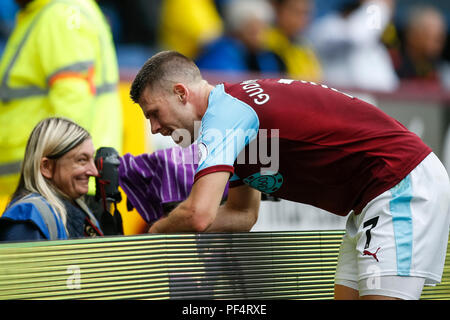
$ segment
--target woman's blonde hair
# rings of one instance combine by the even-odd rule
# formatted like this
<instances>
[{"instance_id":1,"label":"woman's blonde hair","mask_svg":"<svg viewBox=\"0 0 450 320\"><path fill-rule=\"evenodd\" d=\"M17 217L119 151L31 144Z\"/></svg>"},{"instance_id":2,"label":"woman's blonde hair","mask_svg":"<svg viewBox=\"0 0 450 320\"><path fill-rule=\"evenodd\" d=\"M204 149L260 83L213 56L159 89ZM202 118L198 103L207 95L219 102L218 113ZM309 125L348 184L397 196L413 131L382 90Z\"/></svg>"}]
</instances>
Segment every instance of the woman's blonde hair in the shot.
<instances>
[{"instance_id":1,"label":"woman's blonde hair","mask_svg":"<svg viewBox=\"0 0 450 320\"><path fill-rule=\"evenodd\" d=\"M65 195L53 185L51 181L43 176L40 169L41 160L44 156L50 159L58 159L71 150L79 145L87 139L91 138L90 134L83 128L74 122L65 118L55 117L51 117L43 120L38 123L33 130L28 140L22 165L20 178L18 186L12 197L12 200L26 195L30 193L38 193L46 199L66 226L67 215L65 207L60 198Z\"/></svg>"}]
</instances>

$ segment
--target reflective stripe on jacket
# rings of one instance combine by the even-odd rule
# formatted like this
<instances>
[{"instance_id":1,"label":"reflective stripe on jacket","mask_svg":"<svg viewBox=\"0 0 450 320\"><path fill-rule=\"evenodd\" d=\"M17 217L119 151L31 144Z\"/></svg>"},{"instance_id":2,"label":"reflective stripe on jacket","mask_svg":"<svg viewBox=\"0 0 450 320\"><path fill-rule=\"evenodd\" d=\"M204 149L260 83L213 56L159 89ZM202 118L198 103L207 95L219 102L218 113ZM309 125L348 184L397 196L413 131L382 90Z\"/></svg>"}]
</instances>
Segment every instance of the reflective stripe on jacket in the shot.
<instances>
[{"instance_id":1,"label":"reflective stripe on jacket","mask_svg":"<svg viewBox=\"0 0 450 320\"><path fill-rule=\"evenodd\" d=\"M42 196L35 194L30 194L22 198L11 204L3 214L1 219L8 219L16 221L31 222L36 225L44 236L49 240L66 239L68 238L64 224L47 202Z\"/></svg>"},{"instance_id":2,"label":"reflective stripe on jacket","mask_svg":"<svg viewBox=\"0 0 450 320\"><path fill-rule=\"evenodd\" d=\"M3 219L12 220L16 222L31 222L38 228L48 241L49 240L66 239L81 236L80 230L70 234L69 228L66 227L59 216L55 212L44 197L36 193L32 193L10 204L0 218L0 222ZM90 224L94 226L97 230L91 234L86 235L89 236L103 235L98 221L84 202L80 199L75 200L76 205L63 200L63 202L66 208L68 219L71 216L69 210L75 210L78 212L83 213L85 218L88 218ZM68 227L71 221L67 221Z\"/></svg>"}]
</instances>

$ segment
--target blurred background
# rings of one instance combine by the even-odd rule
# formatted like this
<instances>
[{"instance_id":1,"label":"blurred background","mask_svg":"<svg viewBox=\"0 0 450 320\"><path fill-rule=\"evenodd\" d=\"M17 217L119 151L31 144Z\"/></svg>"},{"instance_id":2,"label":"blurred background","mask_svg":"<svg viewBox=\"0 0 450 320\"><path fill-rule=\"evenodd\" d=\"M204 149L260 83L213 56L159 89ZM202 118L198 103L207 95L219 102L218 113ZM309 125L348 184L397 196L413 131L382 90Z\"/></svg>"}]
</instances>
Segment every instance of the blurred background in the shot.
<instances>
[{"instance_id":1,"label":"blurred background","mask_svg":"<svg viewBox=\"0 0 450 320\"><path fill-rule=\"evenodd\" d=\"M165 48L177 50L197 61L204 70L246 71L285 73L301 77L339 83L345 81L333 78L338 72L333 64L344 59L343 55L352 56L351 51L361 49L369 40L386 47L398 79L423 77L434 78L436 72L445 73L447 64L450 60L450 45L447 21L450 17L450 2L434 0L241 0L133 0L128 1L112 0L96 0L110 26L117 53L119 66L124 74L139 68L150 55ZM0 55L3 50L7 40L14 28L16 16L19 7L15 0L0 0ZM296 62L290 61L288 44L295 45L303 50ZM412 55L412 48L423 51L423 61L406 60L405 55ZM261 54L264 50L275 54L275 61ZM445 74L438 74L448 89L449 81ZM389 78L390 84L384 88L395 88L395 80ZM364 27L372 29L371 36L363 32ZM238 62L238 54L248 56ZM367 64L374 60L367 56ZM232 58L226 63L222 57ZM414 64L423 63L420 68ZM425 57L428 61L429 65L425 65ZM359 62L362 69L365 63ZM370 88L377 88L377 83Z\"/></svg>"},{"instance_id":2,"label":"blurred background","mask_svg":"<svg viewBox=\"0 0 450 320\"><path fill-rule=\"evenodd\" d=\"M136 155L172 146L172 141L159 135L150 136L148 125L138 107L129 99L129 86L140 67L153 54L162 50L176 50L195 60L206 79L213 83L237 81L251 78L282 77L319 82L353 94L374 104L401 122L424 140L450 169L449 91L450 87L450 44L449 37L450 1L424 0L223 0L98 0L97 3L110 27L119 69L119 90L123 113L123 141L122 154L129 153ZM253 230L343 229L344 220L316 209L286 201L262 203L260 219ZM20 1L0 0L0 57L14 29ZM124 220L126 234L138 233L143 227L138 214L130 214Z\"/></svg>"}]
</instances>

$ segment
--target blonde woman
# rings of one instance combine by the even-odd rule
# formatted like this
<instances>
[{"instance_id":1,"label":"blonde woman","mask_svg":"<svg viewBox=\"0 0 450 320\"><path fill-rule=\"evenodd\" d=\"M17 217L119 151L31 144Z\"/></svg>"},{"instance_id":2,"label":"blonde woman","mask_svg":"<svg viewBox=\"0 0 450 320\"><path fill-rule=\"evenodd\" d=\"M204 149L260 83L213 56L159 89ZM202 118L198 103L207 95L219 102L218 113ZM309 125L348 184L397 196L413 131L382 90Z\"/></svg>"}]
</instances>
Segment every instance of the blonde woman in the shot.
<instances>
[{"instance_id":1,"label":"blonde woman","mask_svg":"<svg viewBox=\"0 0 450 320\"><path fill-rule=\"evenodd\" d=\"M90 134L84 129L70 120L55 117L45 119L38 123L32 132L28 140L21 170L20 180L9 204L0 219L0 240L9 241L66 239L80 237L102 235L98 222L82 200L82 196L88 192L88 185L89 177L98 175L94 160L94 148Z\"/></svg>"}]
</instances>

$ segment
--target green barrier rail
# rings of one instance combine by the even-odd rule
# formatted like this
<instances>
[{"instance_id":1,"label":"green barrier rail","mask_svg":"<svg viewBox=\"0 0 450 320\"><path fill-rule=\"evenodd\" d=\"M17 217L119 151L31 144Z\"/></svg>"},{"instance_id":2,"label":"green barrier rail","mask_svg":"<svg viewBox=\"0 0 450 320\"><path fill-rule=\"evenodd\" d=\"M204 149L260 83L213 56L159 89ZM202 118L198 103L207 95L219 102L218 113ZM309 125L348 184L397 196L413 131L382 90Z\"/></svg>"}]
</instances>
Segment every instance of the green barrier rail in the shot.
<instances>
[{"instance_id":1,"label":"green barrier rail","mask_svg":"<svg viewBox=\"0 0 450 320\"><path fill-rule=\"evenodd\" d=\"M151 235L91 238L60 241L8 243L0 244L0 299L217 299L332 299L334 282L339 247L344 231L300 231L296 232L269 232ZM434 287L426 287L423 292L422 299L450 299L450 254L449 250L442 283Z\"/></svg>"}]
</instances>

